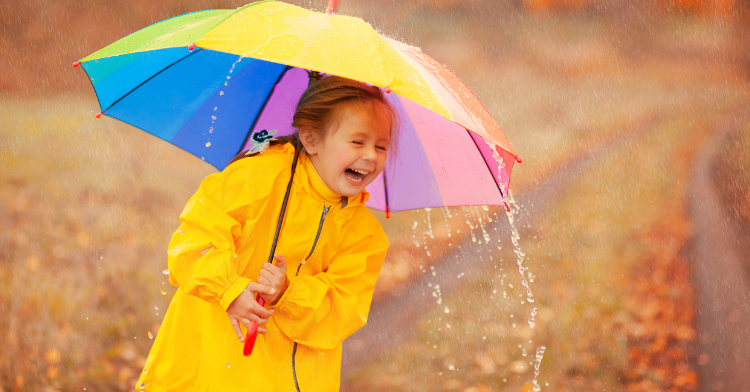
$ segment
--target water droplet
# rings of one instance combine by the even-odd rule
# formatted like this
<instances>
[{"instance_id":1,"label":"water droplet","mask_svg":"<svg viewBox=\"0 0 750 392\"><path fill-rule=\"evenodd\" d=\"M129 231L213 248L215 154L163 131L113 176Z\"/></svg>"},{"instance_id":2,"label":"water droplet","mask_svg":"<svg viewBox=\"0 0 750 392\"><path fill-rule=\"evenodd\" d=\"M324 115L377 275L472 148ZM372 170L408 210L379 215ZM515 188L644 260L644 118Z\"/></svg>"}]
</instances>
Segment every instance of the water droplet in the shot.
<instances>
[{"instance_id":1,"label":"water droplet","mask_svg":"<svg viewBox=\"0 0 750 392\"><path fill-rule=\"evenodd\" d=\"M169 269L165 269L164 271L163 269L163 273L164 275L168 275L170 274L170 270Z\"/></svg>"},{"instance_id":2,"label":"water droplet","mask_svg":"<svg viewBox=\"0 0 750 392\"><path fill-rule=\"evenodd\" d=\"M145 389L145 383L142 383L138 385L138 388L141 390Z\"/></svg>"},{"instance_id":3,"label":"water droplet","mask_svg":"<svg viewBox=\"0 0 750 392\"><path fill-rule=\"evenodd\" d=\"M541 386L539 386L537 379L538 377L540 366L546 347L544 346L539 346L536 351L535 356L534 367L534 371L533 386L532 391L537 392L541 391ZM545 385L549 385L546 382Z\"/></svg>"},{"instance_id":4,"label":"water droplet","mask_svg":"<svg viewBox=\"0 0 750 392\"><path fill-rule=\"evenodd\" d=\"M166 295L167 293L167 292L163 290L162 289L160 293L163 295Z\"/></svg>"},{"instance_id":5,"label":"water droplet","mask_svg":"<svg viewBox=\"0 0 750 392\"><path fill-rule=\"evenodd\" d=\"M212 110L217 111L218 109L218 107L214 107L214 109Z\"/></svg>"},{"instance_id":6,"label":"water droplet","mask_svg":"<svg viewBox=\"0 0 750 392\"><path fill-rule=\"evenodd\" d=\"M227 368L229 369L231 367L230 363L227 363Z\"/></svg>"},{"instance_id":7,"label":"water droplet","mask_svg":"<svg viewBox=\"0 0 750 392\"><path fill-rule=\"evenodd\" d=\"M448 314L449 312L450 314L450 309L447 307L444 308L444 313Z\"/></svg>"},{"instance_id":8,"label":"water droplet","mask_svg":"<svg viewBox=\"0 0 750 392\"><path fill-rule=\"evenodd\" d=\"M212 121L213 120L216 120L218 118L215 116L211 116Z\"/></svg>"},{"instance_id":9,"label":"water droplet","mask_svg":"<svg viewBox=\"0 0 750 392\"><path fill-rule=\"evenodd\" d=\"M158 306L154 306L154 309L157 310L159 309Z\"/></svg>"},{"instance_id":10,"label":"water droplet","mask_svg":"<svg viewBox=\"0 0 750 392\"><path fill-rule=\"evenodd\" d=\"M219 94L221 95L224 95L224 92L222 91L221 90Z\"/></svg>"},{"instance_id":11,"label":"water droplet","mask_svg":"<svg viewBox=\"0 0 750 392\"><path fill-rule=\"evenodd\" d=\"M154 336L149 330L148 335L149 339L153 339Z\"/></svg>"},{"instance_id":12,"label":"water droplet","mask_svg":"<svg viewBox=\"0 0 750 392\"><path fill-rule=\"evenodd\" d=\"M211 145L210 141L209 143L208 141L205 145L206 147L210 147Z\"/></svg>"},{"instance_id":13,"label":"water droplet","mask_svg":"<svg viewBox=\"0 0 750 392\"><path fill-rule=\"evenodd\" d=\"M533 308L531 312L530 319L529 317L528 323L530 327L530 328L534 329L536 326L535 320L535 316L537 315L538 310L537 308Z\"/></svg>"}]
</instances>

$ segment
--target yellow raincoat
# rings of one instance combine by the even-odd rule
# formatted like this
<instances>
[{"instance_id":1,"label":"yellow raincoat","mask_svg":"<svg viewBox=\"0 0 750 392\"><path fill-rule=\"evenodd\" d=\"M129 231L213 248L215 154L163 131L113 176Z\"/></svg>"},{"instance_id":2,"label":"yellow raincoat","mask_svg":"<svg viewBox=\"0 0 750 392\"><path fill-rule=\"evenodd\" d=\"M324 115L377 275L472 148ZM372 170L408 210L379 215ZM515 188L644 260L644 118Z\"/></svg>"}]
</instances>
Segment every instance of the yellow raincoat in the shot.
<instances>
[{"instance_id":1,"label":"yellow raincoat","mask_svg":"<svg viewBox=\"0 0 750 392\"><path fill-rule=\"evenodd\" d=\"M366 323L374 287L388 247L388 241L379 223L364 205L369 195L365 190L351 199L336 194L325 185L304 153L300 156L276 253L286 257L289 287L274 307L275 313L266 325L267 335L259 335L252 356L242 356L242 345L231 326L226 309L251 280L257 280L262 265L267 261L288 181L294 152L293 146L288 143L269 148L265 153L232 163L222 172L207 176L180 216L181 225L170 241L168 262L170 283L179 287L170 305L136 388L148 391L296 391L292 367L295 341L297 345L294 361L296 376L301 392L339 390L342 342ZM321 236L312 250L317 233Z\"/></svg>"}]
</instances>

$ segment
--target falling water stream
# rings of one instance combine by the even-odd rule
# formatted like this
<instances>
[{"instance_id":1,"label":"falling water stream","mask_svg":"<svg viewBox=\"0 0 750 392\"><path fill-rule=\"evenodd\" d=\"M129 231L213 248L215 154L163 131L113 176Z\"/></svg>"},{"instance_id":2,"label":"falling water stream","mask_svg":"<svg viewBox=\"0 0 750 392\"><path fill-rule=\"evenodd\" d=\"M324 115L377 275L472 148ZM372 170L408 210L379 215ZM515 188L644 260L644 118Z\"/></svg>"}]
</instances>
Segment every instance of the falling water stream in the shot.
<instances>
[{"instance_id":1,"label":"falling water stream","mask_svg":"<svg viewBox=\"0 0 750 392\"><path fill-rule=\"evenodd\" d=\"M535 299L528 281L533 281L533 276L523 264L525 253L521 250L520 243L520 234L518 229L515 224L515 220L514 216L520 212L520 208L510 192L504 196L503 202L507 205L506 214L511 231L511 241L514 247L514 252L517 256L516 261L521 279L521 284L526 290L526 301L531 304L535 303ZM531 389L535 392L541 391L541 387L538 383L538 378L539 370L546 346L539 346L536 351L534 362L535 371ZM504 160L490 143L488 143L493 152L493 157L498 163L498 172L501 174L505 166ZM538 308L533 306L527 323L532 330L536 327L536 322L535 318L538 312Z\"/></svg>"}]
</instances>

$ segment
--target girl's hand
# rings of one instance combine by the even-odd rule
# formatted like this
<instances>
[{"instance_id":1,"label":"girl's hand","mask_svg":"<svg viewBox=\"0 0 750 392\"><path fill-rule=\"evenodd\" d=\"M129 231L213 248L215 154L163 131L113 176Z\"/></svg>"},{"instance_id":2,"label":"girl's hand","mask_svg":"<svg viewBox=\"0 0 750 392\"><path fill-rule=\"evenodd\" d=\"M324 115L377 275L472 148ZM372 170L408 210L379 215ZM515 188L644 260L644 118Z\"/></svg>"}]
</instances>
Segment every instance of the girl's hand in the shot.
<instances>
[{"instance_id":1,"label":"girl's hand","mask_svg":"<svg viewBox=\"0 0 750 392\"><path fill-rule=\"evenodd\" d=\"M282 296L286 289L287 284L286 283L287 278L286 275L286 261L284 257L276 254L274 254L274 260L276 261L276 265L269 263L264 263L258 278L258 283L276 290L275 294L269 294L259 293L268 304L272 304Z\"/></svg>"},{"instance_id":2,"label":"girl's hand","mask_svg":"<svg viewBox=\"0 0 750 392\"><path fill-rule=\"evenodd\" d=\"M244 343L244 337L240 328L240 324L248 327L253 320L260 326L268 322L269 317L273 315L274 311L266 309L258 304L255 298L256 292L264 296L276 294L276 289L254 282L250 282L243 292L233 301L227 309L227 313L231 323L240 341ZM266 330L263 328L258 328L258 333L265 334Z\"/></svg>"}]
</instances>

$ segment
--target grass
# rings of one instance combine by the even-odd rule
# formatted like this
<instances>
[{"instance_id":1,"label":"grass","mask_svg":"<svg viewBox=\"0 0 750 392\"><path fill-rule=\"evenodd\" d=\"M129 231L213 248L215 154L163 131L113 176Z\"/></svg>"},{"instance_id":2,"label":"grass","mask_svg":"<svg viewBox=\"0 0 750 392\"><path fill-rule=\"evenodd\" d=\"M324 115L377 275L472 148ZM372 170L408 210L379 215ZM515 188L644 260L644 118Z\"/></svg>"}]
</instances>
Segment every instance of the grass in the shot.
<instances>
[{"instance_id":1,"label":"grass","mask_svg":"<svg viewBox=\"0 0 750 392\"><path fill-rule=\"evenodd\" d=\"M173 289L160 272L166 267L165 244L178 224L177 217L200 177L213 170L167 144L111 120L95 120L88 108L95 108L95 102L76 94L65 97L18 100L4 99L0 104L2 135L0 146L0 208L2 259L0 266L0 313L4 321L0 327L4 350L0 350L0 385L2 390L36 390L45 386L68 389L77 386L126 390L133 386L151 344L149 332L155 335Z\"/></svg>"}]
</instances>

